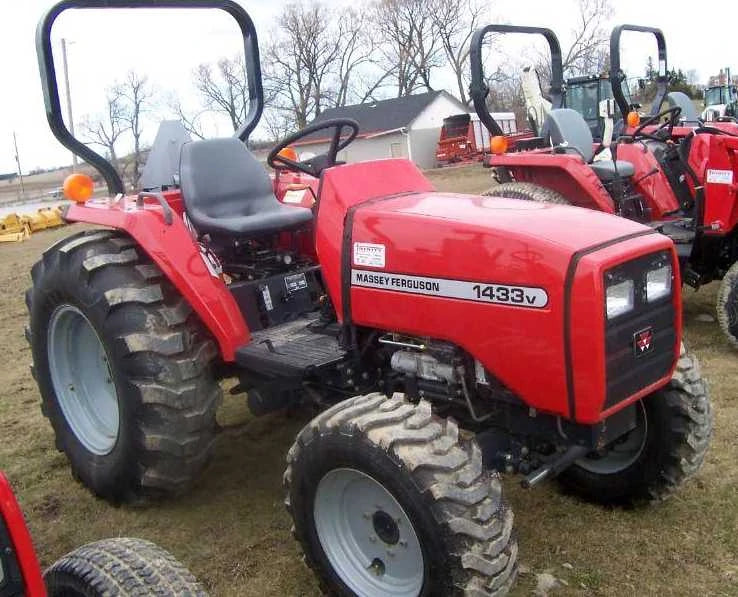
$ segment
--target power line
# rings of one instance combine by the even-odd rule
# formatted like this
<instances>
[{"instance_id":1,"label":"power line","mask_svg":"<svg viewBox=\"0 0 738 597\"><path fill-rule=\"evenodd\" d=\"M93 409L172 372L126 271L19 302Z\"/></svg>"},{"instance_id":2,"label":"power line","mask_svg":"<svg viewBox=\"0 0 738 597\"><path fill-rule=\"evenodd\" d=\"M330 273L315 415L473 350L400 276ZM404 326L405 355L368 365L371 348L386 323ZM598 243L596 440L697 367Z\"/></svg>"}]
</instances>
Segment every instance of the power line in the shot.
<instances>
[{"instance_id":1,"label":"power line","mask_svg":"<svg viewBox=\"0 0 738 597\"><path fill-rule=\"evenodd\" d=\"M16 133L17 132L13 131L13 138L15 153L15 160L17 165L17 169L19 177L21 193L22 199L25 200L25 193L23 177L19 156L18 148L17 143Z\"/></svg>"}]
</instances>

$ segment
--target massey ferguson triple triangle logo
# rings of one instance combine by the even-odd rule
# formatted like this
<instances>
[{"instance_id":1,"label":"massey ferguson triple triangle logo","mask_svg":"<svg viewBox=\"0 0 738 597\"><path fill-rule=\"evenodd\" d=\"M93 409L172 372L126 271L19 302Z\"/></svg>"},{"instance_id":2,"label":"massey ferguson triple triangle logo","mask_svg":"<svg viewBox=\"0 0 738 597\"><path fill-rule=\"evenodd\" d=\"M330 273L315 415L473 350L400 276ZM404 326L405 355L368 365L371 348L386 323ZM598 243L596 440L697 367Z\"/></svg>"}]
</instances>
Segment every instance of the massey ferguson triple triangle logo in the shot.
<instances>
[{"instance_id":1,"label":"massey ferguson triple triangle logo","mask_svg":"<svg viewBox=\"0 0 738 597\"><path fill-rule=\"evenodd\" d=\"M653 329L650 327L643 330L636 332L633 337L633 345L636 358L645 355L653 350Z\"/></svg>"}]
</instances>

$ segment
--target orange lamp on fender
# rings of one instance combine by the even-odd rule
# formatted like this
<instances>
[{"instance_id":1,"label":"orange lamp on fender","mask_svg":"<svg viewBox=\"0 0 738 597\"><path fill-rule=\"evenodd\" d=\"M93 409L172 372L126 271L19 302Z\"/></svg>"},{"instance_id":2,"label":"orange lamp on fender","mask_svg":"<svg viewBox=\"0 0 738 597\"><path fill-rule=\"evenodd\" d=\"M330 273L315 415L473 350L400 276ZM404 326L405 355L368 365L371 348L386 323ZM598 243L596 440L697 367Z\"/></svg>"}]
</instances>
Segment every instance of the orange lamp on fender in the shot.
<instances>
[{"instance_id":1,"label":"orange lamp on fender","mask_svg":"<svg viewBox=\"0 0 738 597\"><path fill-rule=\"evenodd\" d=\"M278 155L288 160L295 162L299 162L298 156L296 150L292 147L288 146L279 151Z\"/></svg>"},{"instance_id":2,"label":"orange lamp on fender","mask_svg":"<svg viewBox=\"0 0 738 597\"><path fill-rule=\"evenodd\" d=\"M640 116L637 111L632 111L628 113L626 120L628 127L635 127L639 126L640 122Z\"/></svg>"},{"instance_id":3,"label":"orange lamp on fender","mask_svg":"<svg viewBox=\"0 0 738 597\"><path fill-rule=\"evenodd\" d=\"M92 197L94 190L94 183L91 177L82 173L70 174L64 181L63 188L64 195L69 199L78 203L83 203Z\"/></svg>"},{"instance_id":4,"label":"orange lamp on fender","mask_svg":"<svg viewBox=\"0 0 738 597\"><path fill-rule=\"evenodd\" d=\"M508 139L504 136L495 136L490 139L490 149L493 154L498 155L504 154L508 148Z\"/></svg>"}]
</instances>

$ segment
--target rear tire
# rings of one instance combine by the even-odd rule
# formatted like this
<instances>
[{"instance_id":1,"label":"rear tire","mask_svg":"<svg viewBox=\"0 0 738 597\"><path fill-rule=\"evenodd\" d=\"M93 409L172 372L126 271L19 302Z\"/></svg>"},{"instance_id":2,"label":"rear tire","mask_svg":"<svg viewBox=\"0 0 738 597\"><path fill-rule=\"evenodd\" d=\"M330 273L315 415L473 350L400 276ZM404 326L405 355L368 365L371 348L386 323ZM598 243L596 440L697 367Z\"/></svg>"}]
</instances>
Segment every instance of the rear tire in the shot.
<instances>
[{"instance_id":1,"label":"rear tire","mask_svg":"<svg viewBox=\"0 0 738 597\"><path fill-rule=\"evenodd\" d=\"M648 396L641 401L645 415L645 440L632 461L626 461L622 467L608 466L607 458L612 459L615 453L588 457L564 471L558 478L565 488L588 500L606 504L665 500L698 471L705 457L712 434L712 416L707 387L701 376L697 360L683 349L673 378L666 387Z\"/></svg>"},{"instance_id":2,"label":"rear tire","mask_svg":"<svg viewBox=\"0 0 738 597\"><path fill-rule=\"evenodd\" d=\"M506 182L493 187L484 192L483 195L488 196L511 198L537 202L564 205L572 205L569 201L558 192L536 184L527 182Z\"/></svg>"},{"instance_id":3,"label":"rear tire","mask_svg":"<svg viewBox=\"0 0 738 597\"><path fill-rule=\"evenodd\" d=\"M210 369L217 349L188 304L130 237L112 230L87 231L63 240L48 250L32 269L33 287L25 294L31 320L27 333L32 349L34 374L42 396L42 413L49 418L55 433L57 448L67 454L74 476L100 497L116 502L183 493L204 468L212 454L216 431L215 411L223 394Z\"/></svg>"},{"instance_id":4,"label":"rear tire","mask_svg":"<svg viewBox=\"0 0 738 597\"><path fill-rule=\"evenodd\" d=\"M293 531L304 552L306 564L314 570L326 594L349 595L449 595L462 593L483 597L506 595L517 575L517 543L512 533L513 514L503 501L499 475L483 468L481 451L475 441L461 434L455 422L432 415L430 402L411 403L400 393L391 398L375 393L343 401L318 416L301 431L288 454L288 466L284 477L287 494L286 505L294 521Z\"/></svg>"},{"instance_id":5,"label":"rear tire","mask_svg":"<svg viewBox=\"0 0 738 597\"><path fill-rule=\"evenodd\" d=\"M169 553L150 542L138 539L114 538L91 543L76 549L53 564L43 575L49 597L104 597L110 595L156 595L160 597L206 597L206 593L190 572Z\"/></svg>"},{"instance_id":6,"label":"rear tire","mask_svg":"<svg viewBox=\"0 0 738 597\"><path fill-rule=\"evenodd\" d=\"M729 269L724 276L720 284L717 299L717 317L720 327L730 343L733 347L738 349L738 262L736 262Z\"/></svg>"}]
</instances>

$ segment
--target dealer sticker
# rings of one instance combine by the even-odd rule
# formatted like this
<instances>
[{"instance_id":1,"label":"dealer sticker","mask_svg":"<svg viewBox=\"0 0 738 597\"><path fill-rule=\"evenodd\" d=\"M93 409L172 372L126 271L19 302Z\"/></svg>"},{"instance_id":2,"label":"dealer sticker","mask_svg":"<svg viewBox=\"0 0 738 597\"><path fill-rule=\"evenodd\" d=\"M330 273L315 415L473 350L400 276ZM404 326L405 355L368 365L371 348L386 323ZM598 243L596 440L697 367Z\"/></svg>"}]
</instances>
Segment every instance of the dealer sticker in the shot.
<instances>
[{"instance_id":1,"label":"dealer sticker","mask_svg":"<svg viewBox=\"0 0 738 597\"><path fill-rule=\"evenodd\" d=\"M380 268L385 268L385 258L386 248L384 244L364 243L356 242L354 245L354 256L353 260L355 265Z\"/></svg>"},{"instance_id":2,"label":"dealer sticker","mask_svg":"<svg viewBox=\"0 0 738 597\"><path fill-rule=\"evenodd\" d=\"M546 290L542 288L448 279L359 270L353 268L351 285L414 294L418 294L488 303L540 309L548 305L548 296Z\"/></svg>"},{"instance_id":3,"label":"dealer sticker","mask_svg":"<svg viewBox=\"0 0 738 597\"><path fill-rule=\"evenodd\" d=\"M282 199L282 203L293 204L301 204L306 190L287 190Z\"/></svg>"},{"instance_id":4,"label":"dealer sticker","mask_svg":"<svg viewBox=\"0 0 738 597\"><path fill-rule=\"evenodd\" d=\"M733 181L733 170L707 169L707 182L709 183L730 185Z\"/></svg>"}]
</instances>

